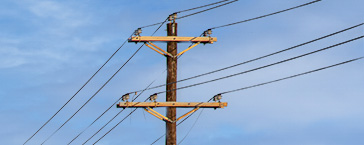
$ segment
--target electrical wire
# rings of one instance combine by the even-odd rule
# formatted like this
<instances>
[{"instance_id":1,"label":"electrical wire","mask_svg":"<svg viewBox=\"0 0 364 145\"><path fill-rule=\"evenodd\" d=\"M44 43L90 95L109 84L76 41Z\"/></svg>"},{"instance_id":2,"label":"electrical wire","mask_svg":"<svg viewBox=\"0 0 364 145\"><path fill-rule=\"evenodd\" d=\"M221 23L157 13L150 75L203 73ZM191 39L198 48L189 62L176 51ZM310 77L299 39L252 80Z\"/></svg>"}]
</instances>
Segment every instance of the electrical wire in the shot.
<instances>
[{"instance_id":1,"label":"electrical wire","mask_svg":"<svg viewBox=\"0 0 364 145\"><path fill-rule=\"evenodd\" d=\"M94 95L87 100L73 115L69 118L55 131L41 144L43 144L48 140L56 133L68 122L81 110L84 106L100 92L111 80L112 79L113 79L116 74L128 63L144 45L145 44L141 45L127 61L112 75L100 88L100 89L95 92Z\"/></svg>"},{"instance_id":2,"label":"electrical wire","mask_svg":"<svg viewBox=\"0 0 364 145\"><path fill-rule=\"evenodd\" d=\"M113 105L120 101L122 97L121 97L117 100L105 111L96 119L87 127L82 131L67 144L69 145L70 144L75 140L82 134L90 127L99 119L107 112L113 107L115 106Z\"/></svg>"},{"instance_id":3,"label":"electrical wire","mask_svg":"<svg viewBox=\"0 0 364 145\"><path fill-rule=\"evenodd\" d=\"M364 36L360 36L362 37L358 37L341 43L331 46L325 48L309 53L302 55L286 60L282 61L272 64L255 69L248 71L242 72L245 73L256 70L264 68L270 66L274 65L288 61L311 54L316 53L320 51L321 51L334 47L350 42L355 40L363 38ZM316 39L303 44L302 45L307 44L310 43L311 43L320 39L321 39L337 34L359 26L364 24L361 24L354 26L347 29L341 30L343 31L336 32L332 34ZM154 143L160 139L161 137L154 142ZM301 45L300 45L299 45L296 47L301 46ZM203 82L203 83L207 83L208 82ZM284 51L288 51L286 50L288 49L284 50ZM185 88L188 86L185 87L181 87L184 88ZM178 88L178 89L182 89L180 88ZM227 76L230 77L232 76ZM236 73L235 75L237 75ZM225 78L224 76L223 78ZM211 81L207 81L209 82ZM200 85L199 83L198 85ZM190 87L189 85L188 88L189 87Z\"/></svg>"},{"instance_id":4,"label":"electrical wire","mask_svg":"<svg viewBox=\"0 0 364 145\"><path fill-rule=\"evenodd\" d=\"M334 67L348 63L359 60L364 58L364 57L360 57L358 58L357 58L346 61L332 65L317 69L302 73L298 74L283 78L267 82L250 86L233 90L224 92L218 94L225 94L234 92L243 90L260 86L265 85L276 82L282 81L284 80L293 78L304 75L319 71ZM199 118L203 110L202 110L192 126L186 135L178 144L178 145L182 143L185 138L186 138L192 129L195 125ZM150 145L152 145L162 138L165 134L164 135L160 137L155 141ZM212 100L214 98L210 98L208 102ZM181 121L180 123L182 123Z\"/></svg>"},{"instance_id":5,"label":"electrical wire","mask_svg":"<svg viewBox=\"0 0 364 145\"><path fill-rule=\"evenodd\" d=\"M236 64L226 67L212 71L194 76L179 80L175 82L171 82L171 83L154 86L149 88L148 90L159 88L164 86L180 82L186 81L192 79L198 78L203 76L211 74L225 70L236 67L242 65L250 63L265 58L282 53L286 51L287 51L303 46L320 40L336 35L344 32L358 27L364 25L364 23L360 23L360 24L335 32L318 38L302 43L298 45L293 46L282 50L271 53L263 56L252 59ZM138 91L129 92L131 93L143 91L141 90L136 90Z\"/></svg>"},{"instance_id":6,"label":"electrical wire","mask_svg":"<svg viewBox=\"0 0 364 145\"><path fill-rule=\"evenodd\" d=\"M114 103L107 109L97 118L87 127L82 131L74 138L68 143L68 145L70 144L82 134L90 127L99 119L115 105L113 104L116 104L122 97L119 98L119 99L114 102L116 103ZM161 27L168 19L165 19L161 25L152 33L152 37ZM146 89L150 87L150 85L151 85L157 80L155 79ZM135 98L132 100L134 100L138 98L140 94ZM123 111L121 111L118 114L119 114ZM118 116L117 114L116 116L114 117ZM108 121L107 125L109 123ZM97 134L96 132L95 136ZM92 138L91 136L90 140ZM88 141L87 139L86 143ZM98 131L99 132L101 129Z\"/></svg>"},{"instance_id":7,"label":"electrical wire","mask_svg":"<svg viewBox=\"0 0 364 145\"><path fill-rule=\"evenodd\" d=\"M254 85L246 87L236 89L220 93L218 94L226 94L234 92L243 90L256 87L269 84L272 83L282 81L284 80L293 78L304 75L323 70L334 67L345 64L351 62L359 60L364 58L364 57L361 57L357 58L346 61L332 65L321 68L298 74L283 78L267 82Z\"/></svg>"},{"instance_id":8,"label":"electrical wire","mask_svg":"<svg viewBox=\"0 0 364 145\"><path fill-rule=\"evenodd\" d=\"M112 128L101 137L95 142L94 141L93 145L97 143L98 142L103 138L114 129L128 117L138 109L136 108L132 111L120 121Z\"/></svg>"},{"instance_id":9,"label":"electrical wire","mask_svg":"<svg viewBox=\"0 0 364 145\"><path fill-rule=\"evenodd\" d=\"M252 88L269 84L276 82L282 81L284 80L293 78L304 75L319 71L334 67L348 63L359 60L364 58L364 57L361 57L357 58L346 61L332 65L317 69L302 73L298 74L283 78L267 82L254 85L237 89L224 92L218 94L226 94L234 92L243 90ZM197 119L186 135L178 144L180 144L187 136L192 129L193 127L196 123L198 119L197 117ZM152 145L161 139L161 138L166 135L164 134L156 140L150 145ZM190 115L177 125L177 126L189 117L193 115L191 113ZM209 102L214 98L210 98L208 102ZM202 111L201 111L199 116L201 115Z\"/></svg>"},{"instance_id":10,"label":"electrical wire","mask_svg":"<svg viewBox=\"0 0 364 145\"><path fill-rule=\"evenodd\" d=\"M217 6L203 10L190 14L179 17L176 19L180 19L188 17L204 12L214 9L219 7L224 6L231 3L238 1L239 0L233 0L235 1L224 3L225 4L221 4ZM141 28L145 28L161 24L164 22L159 22L157 23L156 23L140 27ZM207 7L205 6L201 6L201 8L203 7ZM219 3L223 2L222 0L221 2L217 2ZM194 9L198 9L196 8L191 8ZM213 4L209 4L207 5L211 5ZM216 2L215 4L217 4ZM176 13L178 13L177 11Z\"/></svg>"},{"instance_id":11,"label":"electrical wire","mask_svg":"<svg viewBox=\"0 0 364 145\"><path fill-rule=\"evenodd\" d=\"M194 112L190 114L177 124L176 126L179 126L181 124L195 113L197 112ZM165 132L164 134L154 141L151 145L152 145L158 141L167 134Z\"/></svg>"},{"instance_id":12,"label":"electrical wire","mask_svg":"<svg viewBox=\"0 0 364 145\"><path fill-rule=\"evenodd\" d=\"M107 109L86 128L74 138L73 138L71 142L67 143L70 144L76 139L84 132L90 127L99 119L115 105L113 104L115 104L122 98L120 97L119 99L114 102L116 103L111 104L111 106ZM99 130L90 138L84 143L86 143L88 141L99 132L108 124L113 120L115 119L115 117L119 115L122 111L121 111L105 125ZM152 36L158 31L167 20L167 19L153 32ZM147 89L158 79L156 79L150 83L145 89ZM142 91L137 97L133 99L133 101L139 97L144 91ZM163 74L165 72L164 70Z\"/></svg>"},{"instance_id":13,"label":"electrical wire","mask_svg":"<svg viewBox=\"0 0 364 145\"><path fill-rule=\"evenodd\" d=\"M190 14L177 18L178 19L180 19L192 16L197 14L211 10L217 8L230 4L239 1L237 0L233 0L235 1L228 2L214 7L203 10Z\"/></svg>"},{"instance_id":14,"label":"electrical wire","mask_svg":"<svg viewBox=\"0 0 364 145\"><path fill-rule=\"evenodd\" d=\"M94 77L103 67L107 64L120 49L124 46L127 41L126 39L122 44L108 59L96 72L92 75L74 95L59 109L55 114L40 127L31 137L27 139L25 143L22 145L24 145L35 136L38 132L54 118L68 103L83 89ZM132 36L131 34L130 38Z\"/></svg>"},{"instance_id":15,"label":"electrical wire","mask_svg":"<svg viewBox=\"0 0 364 145\"><path fill-rule=\"evenodd\" d=\"M171 90L162 91L155 94L159 94L167 92L172 91L183 89L200 85L216 81L232 77L236 76L250 72L252 72L258 70L275 65L289 61L302 57L316 53L318 53L318 52L333 48L337 46L339 46L353 41L361 39L364 37L364 35L357 37L340 43L333 45L327 47L301 55L284 60L274 63L260 67L245 71L230 75L226 76L211 80L198 83L197 83L190 85L178 88Z\"/></svg>"},{"instance_id":16,"label":"electrical wire","mask_svg":"<svg viewBox=\"0 0 364 145\"><path fill-rule=\"evenodd\" d=\"M186 117L181 121L176 125L179 126L181 124L195 113L197 112L194 112L192 113ZM166 133L164 134L154 141L151 145L155 144L156 142L160 140L160 139L166 135ZM209 102L214 98L212 98L207 101L208 102Z\"/></svg>"},{"instance_id":17,"label":"electrical wire","mask_svg":"<svg viewBox=\"0 0 364 145\"><path fill-rule=\"evenodd\" d=\"M104 128L117 117L120 113L124 111L126 109L123 109L120 111L110 120L102 127L88 139L83 143L83 145L85 144L90 140ZM148 85L144 91L137 95L137 97L132 100L132 102L136 100L149 86L150 88L150 84L151 85L157 80L152 81L149 85ZM147 98L145 101L146 101L149 99ZM132 114L131 112L130 116Z\"/></svg>"},{"instance_id":18,"label":"electrical wire","mask_svg":"<svg viewBox=\"0 0 364 145\"><path fill-rule=\"evenodd\" d=\"M184 10L175 12L176 13L180 13L189 11L202 8L205 7L210 6L224 2L229 1L231 0L223 0L213 3L208 4L201 6L197 7Z\"/></svg>"},{"instance_id":19,"label":"electrical wire","mask_svg":"<svg viewBox=\"0 0 364 145\"><path fill-rule=\"evenodd\" d=\"M200 112L197 118L187 133L183 138L178 144L178 145L182 143L186 137L190 134L191 131L194 127L199 119L201 115L204 110L204 107Z\"/></svg>"},{"instance_id":20,"label":"electrical wire","mask_svg":"<svg viewBox=\"0 0 364 145\"><path fill-rule=\"evenodd\" d=\"M211 29L215 29L229 26L237 24L251 21L259 19L270 16L274 15L288 11L299 8L305 6L321 1L322 0L314 0L316 1L312 1L308 3L307 3L297 6L283 10L268 14L253 18L245 20L232 23L223 25L210 28Z\"/></svg>"}]
</instances>

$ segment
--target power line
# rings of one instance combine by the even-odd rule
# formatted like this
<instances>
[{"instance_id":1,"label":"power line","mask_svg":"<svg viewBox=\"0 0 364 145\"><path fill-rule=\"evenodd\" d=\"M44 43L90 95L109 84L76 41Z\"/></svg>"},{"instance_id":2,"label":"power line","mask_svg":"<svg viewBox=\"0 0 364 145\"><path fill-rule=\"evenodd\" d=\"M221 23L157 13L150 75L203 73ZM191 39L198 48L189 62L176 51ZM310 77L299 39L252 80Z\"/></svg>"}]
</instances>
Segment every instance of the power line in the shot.
<instances>
[{"instance_id":1,"label":"power line","mask_svg":"<svg viewBox=\"0 0 364 145\"><path fill-rule=\"evenodd\" d=\"M75 140L82 134L90 127L99 119L107 112L113 107L114 107L114 103L115 105L118 101L119 103L119 100L123 97L121 97L117 100L105 111L96 119L87 127L82 131L67 144L69 145L70 144Z\"/></svg>"},{"instance_id":2,"label":"power line","mask_svg":"<svg viewBox=\"0 0 364 145\"><path fill-rule=\"evenodd\" d=\"M181 144L184 140L189 134L196 124L199 119L201 115L204 110L204 107L200 112L197 118L187 133L178 144L178 145Z\"/></svg>"},{"instance_id":3,"label":"power line","mask_svg":"<svg viewBox=\"0 0 364 145\"><path fill-rule=\"evenodd\" d=\"M336 64L328 66L314 70L313 70L306 72L302 73L287 77L271 81L254 85L237 89L224 92L218 94L225 94L234 92L243 90L252 88L269 84L276 82L282 81L288 79L300 76L315 72L323 70L337 66L345 64L351 62L359 60L364 58L364 57L361 57L357 58L346 61ZM161 136L150 145L152 145L161 139L165 134ZM184 121L189 117L193 115L194 114L190 114L190 115L178 124L178 125L182 123ZM210 98L208 102L212 100L212 98Z\"/></svg>"},{"instance_id":4,"label":"power line","mask_svg":"<svg viewBox=\"0 0 364 145\"><path fill-rule=\"evenodd\" d=\"M361 57L357 58L346 61L332 65L317 69L302 73L298 74L283 78L267 82L254 85L246 87L233 90L224 92L218 94L225 94L230 93L247 89L256 87L265 85L276 82L282 81L284 80L293 78L304 75L319 71L334 67L348 63L359 60L364 58L364 57ZM186 135L178 144L180 144L188 135L196 123L202 112L203 111L201 111L198 117L195 121L193 125L190 129ZM165 134L164 135L160 137L155 141L150 145L152 145L162 138ZM211 101L212 99L212 98L208 100ZM182 123L181 121L180 123Z\"/></svg>"},{"instance_id":5,"label":"power line","mask_svg":"<svg viewBox=\"0 0 364 145\"><path fill-rule=\"evenodd\" d=\"M126 109L123 109L110 120L100 129L95 133L88 139L82 144L85 144L86 143L91 139L105 127L111 122L124 110ZM96 142L93 144L95 144L110 132L115 128L129 116L133 113L136 109L134 110L121 121L110 130L105 134ZM136 100L139 96L153 84L157 79L153 80L141 93L139 93L137 97L132 100L132 101ZM148 100L150 98L147 98L144 102Z\"/></svg>"},{"instance_id":6,"label":"power line","mask_svg":"<svg viewBox=\"0 0 364 145\"><path fill-rule=\"evenodd\" d=\"M208 4L201 6L197 7L184 10L175 12L176 13L180 13L189 11L202 8L205 7L210 6L224 2L229 1L231 0L223 0L213 3Z\"/></svg>"},{"instance_id":7,"label":"power line","mask_svg":"<svg viewBox=\"0 0 364 145\"><path fill-rule=\"evenodd\" d=\"M190 14L177 18L178 19L180 19L195 15L200 13L214 9L220 7L233 3L239 1L237 0L233 0L235 1L228 2L214 7L207 9L203 10Z\"/></svg>"},{"instance_id":8,"label":"power line","mask_svg":"<svg viewBox=\"0 0 364 145\"><path fill-rule=\"evenodd\" d=\"M203 10L190 14L182 16L176 19L180 19L195 15L200 13L208 11L219 7L224 6L231 3L238 1L239 0L236 0L222 4L219 5L214 7ZM141 28L145 28L161 24L164 22L159 22L157 23L156 23L140 27ZM201 6L201 8L203 7L207 7L205 6ZM221 2L217 2L219 3L223 2L222 0ZM196 8L191 8L194 9L198 9ZM213 4L209 4L207 5L211 5ZM215 4L217 4L216 2ZM176 13L178 13L177 11Z\"/></svg>"},{"instance_id":9,"label":"power line","mask_svg":"<svg viewBox=\"0 0 364 145\"><path fill-rule=\"evenodd\" d=\"M258 60L272 56L278 54L306 45L323 39L339 34L344 32L355 28L360 26L364 25L364 23L360 23L360 24L344 29L327 35L311 40L285 49L275 52L259 57L249 60L236 64L226 67L212 71L194 76L179 80L175 82L171 83L154 86L149 88L148 90L159 88L170 84L181 82L200 77L218 72L232 68L245 64L247 64ZM131 92L129 93L139 92L143 90L140 90Z\"/></svg>"},{"instance_id":10,"label":"power line","mask_svg":"<svg viewBox=\"0 0 364 145\"><path fill-rule=\"evenodd\" d=\"M97 118L86 128L81 132L74 138L67 144L70 144L76 139L85 131L90 127L99 119L115 105L113 104L115 104L122 98L120 97L119 99L114 102L116 103L111 104L111 106L107 109ZM108 124L117 116L123 111L121 111L112 119L104 126L98 131L90 138L85 142L85 143L95 135L101 130ZM166 20L152 33L152 37L161 27L168 19L164 19ZM156 79L150 83L147 87L146 89L148 89L150 86L151 85L156 81ZM133 99L133 101L139 97L144 91L140 93L137 97Z\"/></svg>"},{"instance_id":11,"label":"power line","mask_svg":"<svg viewBox=\"0 0 364 145\"><path fill-rule=\"evenodd\" d=\"M314 0L316 1L312 1L308 3L307 3L297 6L283 10L268 14L253 18L245 20L232 23L223 25L210 28L211 29L215 29L229 26L237 24L246 22L259 19L270 16L285 12L291 10L299 8L305 6L321 1L322 0Z\"/></svg>"},{"instance_id":12,"label":"power line","mask_svg":"<svg viewBox=\"0 0 364 145\"><path fill-rule=\"evenodd\" d=\"M59 109L55 114L40 127L31 137L27 139L25 143L22 145L24 145L35 136L38 132L54 118L68 103L83 89L94 77L106 64L110 61L113 57L124 45L127 41L126 39L121 46L115 51L101 67L92 75L74 95ZM132 36L131 34L130 38Z\"/></svg>"},{"instance_id":13,"label":"power line","mask_svg":"<svg viewBox=\"0 0 364 145\"><path fill-rule=\"evenodd\" d=\"M136 108L132 111L125 117L120 121L112 128L101 137L95 142L92 144L95 144L101 140L103 138L114 129L128 117L133 113L135 112L137 108Z\"/></svg>"},{"instance_id":14,"label":"power line","mask_svg":"<svg viewBox=\"0 0 364 145\"><path fill-rule=\"evenodd\" d=\"M88 139L83 143L83 145L85 144L97 134L105 127L116 118L119 114L125 110L126 109L123 109L120 111L111 119L102 127ZM139 94L138 95L137 97L132 100L132 102L138 98L149 86L150 88L150 84L151 85L157 80L155 80L149 84L144 91ZM146 101L149 99L147 98L145 101ZM130 116L132 114L131 112Z\"/></svg>"},{"instance_id":15,"label":"power line","mask_svg":"<svg viewBox=\"0 0 364 145\"><path fill-rule=\"evenodd\" d=\"M69 118L55 131L41 144L43 144L49 139L57 132L69 121L81 110L84 106L100 92L111 80L112 79L113 79L116 74L129 62L144 45L144 44L140 46L134 53L120 68L105 82L100 89L95 92L93 96L88 99L76 112Z\"/></svg>"},{"instance_id":16,"label":"power line","mask_svg":"<svg viewBox=\"0 0 364 145\"><path fill-rule=\"evenodd\" d=\"M358 58L357 58L346 61L332 65L321 68L298 74L283 78L267 82L254 85L242 88L237 89L224 92L220 93L221 94L225 94L234 92L243 90L256 87L272 83L277 82L288 79L293 78L304 75L319 71L323 70L337 66L345 64L351 62L359 60L364 58L364 57L360 57Z\"/></svg>"},{"instance_id":17,"label":"power line","mask_svg":"<svg viewBox=\"0 0 364 145\"><path fill-rule=\"evenodd\" d=\"M200 85L216 81L232 77L243 74L250 72L252 72L258 70L275 65L289 61L302 57L316 53L318 53L318 52L333 48L334 47L342 45L356 40L361 39L364 37L364 35L357 37L340 43L333 45L327 47L301 55L284 60L274 63L260 67L245 71L230 75L226 76L211 80L198 83L182 87L172 90L162 91L155 94L157 94L164 93L170 91L178 90L183 89Z\"/></svg>"},{"instance_id":18,"label":"power line","mask_svg":"<svg viewBox=\"0 0 364 145\"><path fill-rule=\"evenodd\" d=\"M194 112L190 114L185 118L176 125L179 126L181 124L195 113L197 112ZM158 141L167 134L165 132L164 134L154 141L151 145L152 145Z\"/></svg>"}]
</instances>

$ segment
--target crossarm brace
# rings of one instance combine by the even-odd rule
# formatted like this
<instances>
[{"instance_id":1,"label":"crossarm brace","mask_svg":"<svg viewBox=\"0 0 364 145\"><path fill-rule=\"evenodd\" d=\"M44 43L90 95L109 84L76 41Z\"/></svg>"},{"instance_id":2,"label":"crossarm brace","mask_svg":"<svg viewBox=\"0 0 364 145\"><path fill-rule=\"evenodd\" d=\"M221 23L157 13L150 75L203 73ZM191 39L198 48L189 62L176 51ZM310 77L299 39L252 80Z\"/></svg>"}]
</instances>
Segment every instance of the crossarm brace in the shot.
<instances>
[{"instance_id":1,"label":"crossarm brace","mask_svg":"<svg viewBox=\"0 0 364 145\"><path fill-rule=\"evenodd\" d=\"M169 56L171 57L173 56L169 53L165 51L156 45L151 42L145 42L145 45L158 53L165 56ZM153 46L148 45L150 44Z\"/></svg>"},{"instance_id":2,"label":"crossarm brace","mask_svg":"<svg viewBox=\"0 0 364 145\"><path fill-rule=\"evenodd\" d=\"M198 107L197 107L194 109L188 112L177 119L173 121L167 117L161 114L149 107L147 107L143 109L145 110L145 111L158 118L164 121L167 121L171 123L174 123L185 117L190 114L198 110L200 108Z\"/></svg>"},{"instance_id":3,"label":"crossarm brace","mask_svg":"<svg viewBox=\"0 0 364 145\"><path fill-rule=\"evenodd\" d=\"M189 47L181 52L176 55L179 56L191 49L201 43L199 42L198 42L193 45Z\"/></svg>"},{"instance_id":4,"label":"crossarm brace","mask_svg":"<svg viewBox=\"0 0 364 145\"><path fill-rule=\"evenodd\" d=\"M156 117L164 121L173 122L173 121L161 114L149 107L145 108L144 110Z\"/></svg>"}]
</instances>

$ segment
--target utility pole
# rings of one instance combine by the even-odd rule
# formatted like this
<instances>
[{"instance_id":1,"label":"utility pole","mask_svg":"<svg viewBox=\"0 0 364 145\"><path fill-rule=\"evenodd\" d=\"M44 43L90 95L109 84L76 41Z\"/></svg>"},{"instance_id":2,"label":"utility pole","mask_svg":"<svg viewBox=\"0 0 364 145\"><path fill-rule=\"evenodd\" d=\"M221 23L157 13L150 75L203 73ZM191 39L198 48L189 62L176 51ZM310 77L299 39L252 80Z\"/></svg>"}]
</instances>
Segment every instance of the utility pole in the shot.
<instances>
[{"instance_id":1,"label":"utility pole","mask_svg":"<svg viewBox=\"0 0 364 145\"><path fill-rule=\"evenodd\" d=\"M167 82L166 89L166 102L177 102L177 83L172 83L177 81L177 58L179 57L167 57L167 79L166 84ZM166 122L166 145L176 145L177 143L176 126L176 122ZM167 36L177 36L177 23L174 21L169 21L171 22L167 24ZM173 56L177 56L177 42L167 42L167 52ZM174 107L167 107L167 117L172 120L176 120L176 108Z\"/></svg>"},{"instance_id":2,"label":"utility pole","mask_svg":"<svg viewBox=\"0 0 364 145\"><path fill-rule=\"evenodd\" d=\"M221 95L214 96L214 102L177 102L177 62L178 56L180 56L189 50L201 43L205 44L209 43L211 44L217 41L217 37L210 37L211 33L211 30L205 31L204 37L181 37L177 36L177 24L175 21L177 17L177 14L173 14L169 16L169 21L170 21L167 25L167 36L140 36L141 30L139 27L135 32L135 36L129 38L129 42L139 43L142 42L148 47L167 58L167 63L166 98L166 102L157 102L157 94L152 94L149 98L151 102L128 102L129 94L123 95L122 100L126 102L121 102L116 106L119 108L144 108L144 110L156 117L166 122L166 145L177 145L177 139L176 122L190 114L196 111L200 108L223 108L227 106L227 102L220 102ZM190 42L195 44L182 51L178 53L176 44L180 42ZM183 108L194 108L192 110L177 118L176 113L176 107ZM166 107L167 109L166 116L163 115L154 110L152 110L156 107ZM164 50L151 42L167 42L167 51Z\"/></svg>"}]
</instances>

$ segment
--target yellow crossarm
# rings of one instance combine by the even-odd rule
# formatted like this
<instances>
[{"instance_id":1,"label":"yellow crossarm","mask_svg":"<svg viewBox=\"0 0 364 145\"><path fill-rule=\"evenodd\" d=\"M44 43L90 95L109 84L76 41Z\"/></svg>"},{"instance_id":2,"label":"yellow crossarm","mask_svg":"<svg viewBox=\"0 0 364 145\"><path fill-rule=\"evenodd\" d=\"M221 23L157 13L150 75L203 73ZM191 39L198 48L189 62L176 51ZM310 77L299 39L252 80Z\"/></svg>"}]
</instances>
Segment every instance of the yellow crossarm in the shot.
<instances>
[{"instance_id":1,"label":"yellow crossarm","mask_svg":"<svg viewBox=\"0 0 364 145\"><path fill-rule=\"evenodd\" d=\"M172 36L134 36L128 39L129 42L137 42L135 43L142 42L149 42L149 41L153 42L157 41L162 42L190 42L195 43L199 42L204 43L212 43L217 41L217 38L215 37L190 37Z\"/></svg>"},{"instance_id":2,"label":"yellow crossarm","mask_svg":"<svg viewBox=\"0 0 364 145\"><path fill-rule=\"evenodd\" d=\"M118 108L127 108L152 107L171 107L188 108L193 108L197 107L202 108L223 108L227 106L227 102L120 102L117 105Z\"/></svg>"}]
</instances>

